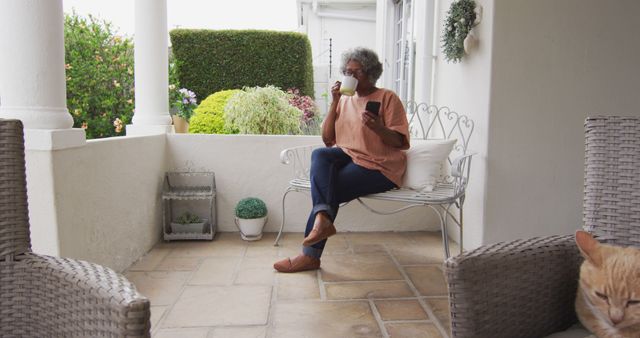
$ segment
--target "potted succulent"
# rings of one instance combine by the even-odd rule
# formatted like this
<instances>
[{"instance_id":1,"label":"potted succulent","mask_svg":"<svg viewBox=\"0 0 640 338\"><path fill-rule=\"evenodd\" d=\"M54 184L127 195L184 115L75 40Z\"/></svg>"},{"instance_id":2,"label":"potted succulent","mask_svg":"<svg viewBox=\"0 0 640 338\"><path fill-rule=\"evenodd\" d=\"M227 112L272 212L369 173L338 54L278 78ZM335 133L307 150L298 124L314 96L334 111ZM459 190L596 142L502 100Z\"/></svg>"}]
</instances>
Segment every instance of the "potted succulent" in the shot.
<instances>
[{"instance_id":1,"label":"potted succulent","mask_svg":"<svg viewBox=\"0 0 640 338\"><path fill-rule=\"evenodd\" d=\"M243 240L252 241L258 240L262 238L262 231L267 219L267 208L265 204L261 199L253 197L249 197L243 199L238 202L235 208L235 222L238 227Z\"/></svg>"},{"instance_id":2,"label":"potted succulent","mask_svg":"<svg viewBox=\"0 0 640 338\"><path fill-rule=\"evenodd\" d=\"M171 228L173 233L202 233L205 225L208 220L206 219L202 219L198 216L187 211L180 215L175 221L176 222L171 222Z\"/></svg>"}]
</instances>

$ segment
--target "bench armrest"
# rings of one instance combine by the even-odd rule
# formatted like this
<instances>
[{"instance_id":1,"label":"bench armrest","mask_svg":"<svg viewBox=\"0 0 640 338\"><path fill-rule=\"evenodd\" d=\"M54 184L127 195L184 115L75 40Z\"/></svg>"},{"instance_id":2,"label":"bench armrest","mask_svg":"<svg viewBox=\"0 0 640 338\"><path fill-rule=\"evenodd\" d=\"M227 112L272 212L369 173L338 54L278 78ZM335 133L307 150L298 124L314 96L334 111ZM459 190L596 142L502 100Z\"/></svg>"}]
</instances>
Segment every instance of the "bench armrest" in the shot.
<instances>
[{"instance_id":1,"label":"bench armrest","mask_svg":"<svg viewBox=\"0 0 640 338\"><path fill-rule=\"evenodd\" d=\"M506 338L515 337L542 337L567 328L576 322L574 304L581 259L572 235L567 235L514 241L485 246L448 259L445 263L445 273L448 283L451 309L452 329L452 336L457 338L482 337Z\"/></svg>"},{"instance_id":2,"label":"bench armrest","mask_svg":"<svg viewBox=\"0 0 640 338\"><path fill-rule=\"evenodd\" d=\"M300 146L283 149L280 154L280 159L282 164L289 165L293 165L294 174L296 179L309 179L309 175L311 159L311 154L316 148L326 147L322 144L315 144L313 145Z\"/></svg>"},{"instance_id":3,"label":"bench armrest","mask_svg":"<svg viewBox=\"0 0 640 338\"><path fill-rule=\"evenodd\" d=\"M451 176L456 177L466 177L468 180L471 163L472 156L476 153L470 153L463 155L457 157L452 160L451 169Z\"/></svg>"},{"instance_id":4,"label":"bench armrest","mask_svg":"<svg viewBox=\"0 0 640 338\"><path fill-rule=\"evenodd\" d=\"M454 190L454 194L457 196L464 194L467 185L469 181L472 156L476 153L470 153L461 155L455 158L451 161L450 170L450 174L445 178L445 182L452 183Z\"/></svg>"}]
</instances>

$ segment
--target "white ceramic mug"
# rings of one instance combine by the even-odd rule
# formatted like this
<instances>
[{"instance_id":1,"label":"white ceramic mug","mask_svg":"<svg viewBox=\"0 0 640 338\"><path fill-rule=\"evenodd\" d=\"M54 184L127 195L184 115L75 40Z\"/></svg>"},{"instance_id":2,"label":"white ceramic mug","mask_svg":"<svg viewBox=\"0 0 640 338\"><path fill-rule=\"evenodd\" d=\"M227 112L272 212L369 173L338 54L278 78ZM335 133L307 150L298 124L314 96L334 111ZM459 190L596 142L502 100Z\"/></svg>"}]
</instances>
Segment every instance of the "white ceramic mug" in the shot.
<instances>
[{"instance_id":1,"label":"white ceramic mug","mask_svg":"<svg viewBox=\"0 0 640 338\"><path fill-rule=\"evenodd\" d=\"M355 95L356 86L357 88L358 80L354 77L349 75L345 75L342 79L340 88L339 92L344 95L351 96Z\"/></svg>"}]
</instances>

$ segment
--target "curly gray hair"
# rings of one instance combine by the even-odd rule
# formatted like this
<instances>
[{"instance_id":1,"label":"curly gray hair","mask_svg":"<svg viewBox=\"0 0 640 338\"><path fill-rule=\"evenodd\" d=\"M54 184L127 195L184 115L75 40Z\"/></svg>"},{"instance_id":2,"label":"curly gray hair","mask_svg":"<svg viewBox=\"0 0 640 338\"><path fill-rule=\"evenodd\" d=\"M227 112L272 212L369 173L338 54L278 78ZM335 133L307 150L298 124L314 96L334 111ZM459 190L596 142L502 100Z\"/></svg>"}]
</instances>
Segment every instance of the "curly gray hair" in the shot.
<instances>
[{"instance_id":1,"label":"curly gray hair","mask_svg":"<svg viewBox=\"0 0 640 338\"><path fill-rule=\"evenodd\" d=\"M340 68L341 72L345 74L347 62L352 61L357 61L363 66L362 70L368 77L372 84L375 84L382 74L382 65L379 60L377 54L372 50L362 47L358 47L345 51L342 55L342 60Z\"/></svg>"}]
</instances>

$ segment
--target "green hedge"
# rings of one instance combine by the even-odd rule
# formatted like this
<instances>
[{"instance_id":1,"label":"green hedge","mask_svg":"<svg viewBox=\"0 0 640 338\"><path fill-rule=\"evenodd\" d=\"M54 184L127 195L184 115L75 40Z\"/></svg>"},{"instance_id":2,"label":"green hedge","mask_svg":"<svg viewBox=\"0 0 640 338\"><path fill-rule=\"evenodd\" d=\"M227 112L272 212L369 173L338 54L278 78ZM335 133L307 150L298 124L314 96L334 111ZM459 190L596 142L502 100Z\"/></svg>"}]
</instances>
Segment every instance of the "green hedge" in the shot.
<instances>
[{"instance_id":1,"label":"green hedge","mask_svg":"<svg viewBox=\"0 0 640 338\"><path fill-rule=\"evenodd\" d=\"M218 91L237 88L273 85L282 89L298 88L302 94L314 97L311 47L307 36L299 33L252 30L199 30L175 29L170 32L173 53L178 62L178 77L181 85L195 92L198 98L204 98Z\"/></svg>"}]
</instances>

